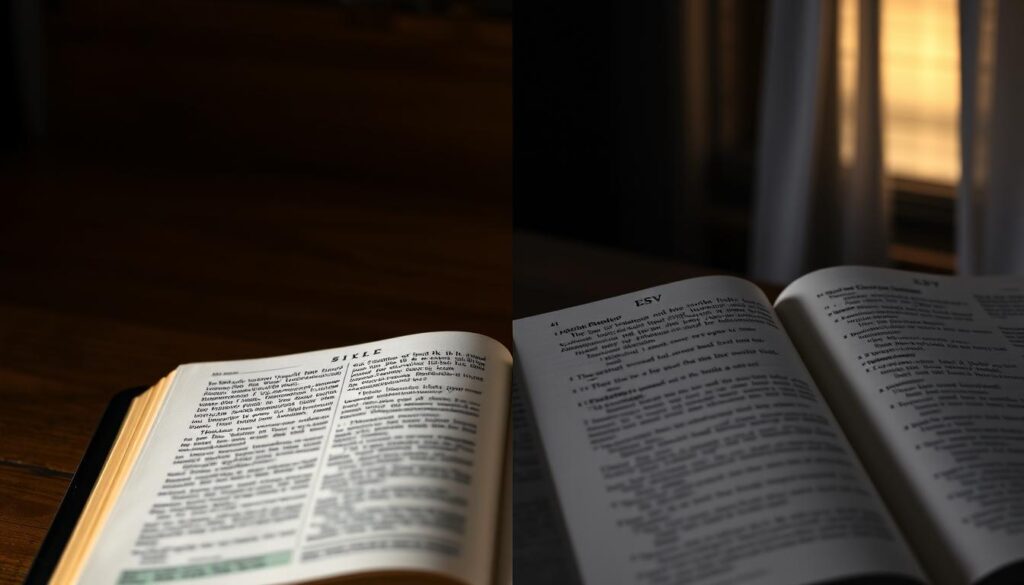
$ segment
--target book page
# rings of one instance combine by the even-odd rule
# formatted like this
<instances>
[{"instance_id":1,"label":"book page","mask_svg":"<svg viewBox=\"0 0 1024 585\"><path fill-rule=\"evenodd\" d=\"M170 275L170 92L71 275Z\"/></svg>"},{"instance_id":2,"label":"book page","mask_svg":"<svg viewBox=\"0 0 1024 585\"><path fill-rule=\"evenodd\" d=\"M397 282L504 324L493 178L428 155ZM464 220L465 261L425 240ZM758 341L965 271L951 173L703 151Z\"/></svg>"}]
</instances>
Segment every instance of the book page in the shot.
<instances>
[{"instance_id":1,"label":"book page","mask_svg":"<svg viewBox=\"0 0 1024 585\"><path fill-rule=\"evenodd\" d=\"M77 581L84 561L92 550L99 530L114 504L149 429L174 373L173 372L133 399L101 471L57 565L49 581L51 585L65 585Z\"/></svg>"},{"instance_id":2,"label":"book page","mask_svg":"<svg viewBox=\"0 0 1024 585\"><path fill-rule=\"evenodd\" d=\"M675 283L514 322L516 360L551 471L583 582L588 585L685 583L695 585L797 585L862 575L886 575L921 580L919 569L760 289L733 277L709 277Z\"/></svg>"},{"instance_id":3,"label":"book page","mask_svg":"<svg viewBox=\"0 0 1024 585\"><path fill-rule=\"evenodd\" d=\"M515 576L522 583L533 585L579 585L579 579L565 529L564 521L538 440L536 426L525 403L518 376L514 367L511 412L514 446L513 458L514 490L513 524L515 533L513 563Z\"/></svg>"},{"instance_id":4,"label":"book page","mask_svg":"<svg viewBox=\"0 0 1024 585\"><path fill-rule=\"evenodd\" d=\"M777 303L778 312L893 511L936 583L959 585L974 582L1007 563L1024 559L1024 282L1024 277L974 278L939 276L876 268L844 267L821 270L801 278L783 292Z\"/></svg>"},{"instance_id":5,"label":"book page","mask_svg":"<svg viewBox=\"0 0 1024 585\"><path fill-rule=\"evenodd\" d=\"M511 356L498 342L472 333L444 332L415 335L351 347L263 359L192 364L179 367L144 445L82 571L79 583L117 582L121 584L181 581L202 577L203 584L292 582L373 572L402 576L416 572L449 578L472 585L488 585L492 579L507 428Z\"/></svg>"},{"instance_id":6,"label":"book page","mask_svg":"<svg viewBox=\"0 0 1024 585\"><path fill-rule=\"evenodd\" d=\"M507 436L505 455L505 465L503 473L498 526L496 536L496 546L494 564L494 572L491 581L492 585L513 585L513 535L512 514L513 510L512 489L512 461L513 437L510 432Z\"/></svg>"}]
</instances>

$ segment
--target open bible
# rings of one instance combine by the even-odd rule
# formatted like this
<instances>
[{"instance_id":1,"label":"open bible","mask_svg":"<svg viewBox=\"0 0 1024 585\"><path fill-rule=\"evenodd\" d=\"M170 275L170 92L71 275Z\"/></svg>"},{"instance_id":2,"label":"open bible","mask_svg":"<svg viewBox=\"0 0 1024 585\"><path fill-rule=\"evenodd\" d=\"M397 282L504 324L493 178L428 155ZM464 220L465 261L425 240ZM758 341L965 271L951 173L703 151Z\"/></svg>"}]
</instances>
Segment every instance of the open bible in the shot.
<instances>
[{"instance_id":1,"label":"open bible","mask_svg":"<svg viewBox=\"0 0 1024 585\"><path fill-rule=\"evenodd\" d=\"M134 400L49 583L123 584L191 582L207 585L324 581L482 585L511 583L511 547L508 413L512 359L507 349L490 338L470 333L437 331L349 347L261 359L182 365Z\"/></svg>"},{"instance_id":2,"label":"open bible","mask_svg":"<svg viewBox=\"0 0 1024 585\"><path fill-rule=\"evenodd\" d=\"M730 276L690 279L514 322L517 388L523 392L573 557L577 577L587 585L623 584L774 585L850 582L930 583L952 585L1024 582L1024 278L935 276L887 269L840 267L816 271L791 283L773 305L755 284ZM532 491L525 480L522 500Z\"/></svg>"}]
</instances>

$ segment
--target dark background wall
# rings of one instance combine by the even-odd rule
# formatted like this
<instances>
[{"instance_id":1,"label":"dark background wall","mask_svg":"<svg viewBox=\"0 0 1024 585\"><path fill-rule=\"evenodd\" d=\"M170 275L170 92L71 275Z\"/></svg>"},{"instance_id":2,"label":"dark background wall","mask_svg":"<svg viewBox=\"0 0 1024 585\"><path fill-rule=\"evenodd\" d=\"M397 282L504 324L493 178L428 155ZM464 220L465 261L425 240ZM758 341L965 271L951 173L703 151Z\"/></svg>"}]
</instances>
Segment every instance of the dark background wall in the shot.
<instances>
[{"instance_id":1,"label":"dark background wall","mask_svg":"<svg viewBox=\"0 0 1024 585\"><path fill-rule=\"evenodd\" d=\"M64 0L37 4L40 36L24 39L31 16L18 15L19 0L8 9L9 25L2 63L6 78L4 120L24 130L33 109L43 111L46 131L34 142L34 153L73 161L218 170L303 172L460 183L509 172L511 139L510 106L511 22L485 4L427 3L404 8L401 4L216 0L158 0L141 4L127 1ZM34 96L32 79L41 79L42 96Z\"/></svg>"},{"instance_id":2,"label":"dark background wall","mask_svg":"<svg viewBox=\"0 0 1024 585\"><path fill-rule=\"evenodd\" d=\"M764 10L763 2L659 1L639 3L601 3L597 5L517 6L515 59L515 224L517 228L741 270L745 264L746 214L751 198Z\"/></svg>"},{"instance_id":3,"label":"dark background wall","mask_svg":"<svg viewBox=\"0 0 1024 585\"><path fill-rule=\"evenodd\" d=\"M387 235L388 248L364 246L353 252L388 274L387 263L403 249L414 251L436 216L458 221L465 247L490 258L480 277L491 282L483 302L502 311L488 327L496 337L508 332L502 317L510 315L510 284L511 273L512 75L512 28L510 7L500 2L347 2L268 0L54 0L15 0L4 5L0 48L0 119L5 145L0 156L0 266L14 283L4 293L20 302L69 303L116 315L122 306L105 298L149 260L155 277L161 264L211 275L231 262L231 253L203 254L195 244L223 226L226 249L267 246L285 257L318 253L317 246L298 237L311 208L326 223L353 223L359 230ZM157 230L186 220L194 231L173 231L169 238L194 238L177 246L155 238L119 243L110 231ZM323 286L365 278L365 266L339 265ZM323 245L338 252L352 237L309 226ZM421 287L437 287L444 277L424 271L416 276ZM66 278L69 290L89 290L87 298L45 287ZM137 307L138 318L160 320L159 306ZM410 319L409 323L451 330L456 324ZM424 224L396 228L413 209Z\"/></svg>"}]
</instances>

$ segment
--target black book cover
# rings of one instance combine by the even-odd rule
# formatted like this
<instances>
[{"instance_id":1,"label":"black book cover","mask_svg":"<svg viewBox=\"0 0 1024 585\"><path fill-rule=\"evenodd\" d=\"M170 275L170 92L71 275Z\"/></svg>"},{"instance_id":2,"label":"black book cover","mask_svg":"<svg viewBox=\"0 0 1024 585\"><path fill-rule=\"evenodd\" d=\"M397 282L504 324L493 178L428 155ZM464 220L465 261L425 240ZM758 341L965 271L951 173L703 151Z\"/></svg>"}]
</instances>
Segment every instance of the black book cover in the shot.
<instances>
[{"instance_id":1,"label":"black book cover","mask_svg":"<svg viewBox=\"0 0 1024 585\"><path fill-rule=\"evenodd\" d=\"M25 580L26 585L42 585L48 582L69 540L119 432L133 399L149 388L143 386L122 391L115 395L108 405L75 473Z\"/></svg>"}]
</instances>

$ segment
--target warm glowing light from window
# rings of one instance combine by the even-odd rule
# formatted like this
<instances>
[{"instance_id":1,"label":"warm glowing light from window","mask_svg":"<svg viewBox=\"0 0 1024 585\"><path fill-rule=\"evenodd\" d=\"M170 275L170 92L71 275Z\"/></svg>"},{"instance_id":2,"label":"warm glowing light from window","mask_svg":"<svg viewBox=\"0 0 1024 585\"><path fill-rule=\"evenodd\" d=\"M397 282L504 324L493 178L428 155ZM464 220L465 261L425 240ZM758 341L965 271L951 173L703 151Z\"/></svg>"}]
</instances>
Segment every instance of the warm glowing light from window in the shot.
<instances>
[{"instance_id":1,"label":"warm glowing light from window","mask_svg":"<svg viewBox=\"0 0 1024 585\"><path fill-rule=\"evenodd\" d=\"M959 129L958 125L960 101L958 6L957 0L884 0L880 3L881 19L881 74L883 146L886 172L892 177L949 185L955 184L960 178ZM840 113L852 112L856 86L858 8L859 0L840 0L838 19L838 64ZM843 161L850 161L855 147L852 141L854 120L847 114L840 117L840 154Z\"/></svg>"}]
</instances>

